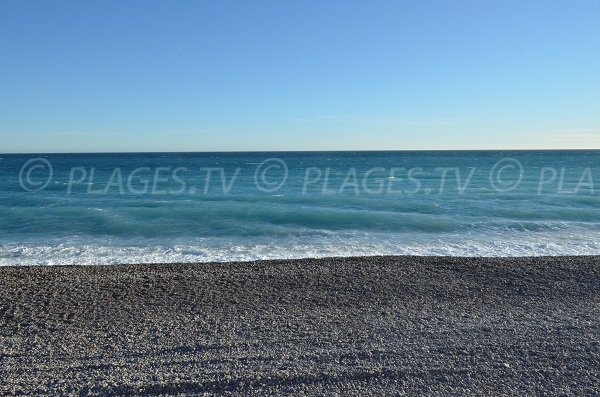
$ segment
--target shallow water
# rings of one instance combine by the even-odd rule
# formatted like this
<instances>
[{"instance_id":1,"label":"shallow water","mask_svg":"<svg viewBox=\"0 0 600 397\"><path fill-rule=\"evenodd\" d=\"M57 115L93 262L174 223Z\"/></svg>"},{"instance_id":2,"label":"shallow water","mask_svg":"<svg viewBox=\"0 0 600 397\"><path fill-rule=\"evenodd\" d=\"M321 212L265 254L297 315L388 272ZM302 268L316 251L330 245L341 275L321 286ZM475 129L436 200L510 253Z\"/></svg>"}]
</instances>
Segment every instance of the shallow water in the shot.
<instances>
[{"instance_id":1,"label":"shallow water","mask_svg":"<svg viewBox=\"0 0 600 397\"><path fill-rule=\"evenodd\" d=\"M439 152L300 152L278 153L194 153L30 155L0 155L0 265L103 264L153 262L188 262L385 254L396 255L509 256L600 254L600 185L600 151L447 151Z\"/></svg>"}]
</instances>

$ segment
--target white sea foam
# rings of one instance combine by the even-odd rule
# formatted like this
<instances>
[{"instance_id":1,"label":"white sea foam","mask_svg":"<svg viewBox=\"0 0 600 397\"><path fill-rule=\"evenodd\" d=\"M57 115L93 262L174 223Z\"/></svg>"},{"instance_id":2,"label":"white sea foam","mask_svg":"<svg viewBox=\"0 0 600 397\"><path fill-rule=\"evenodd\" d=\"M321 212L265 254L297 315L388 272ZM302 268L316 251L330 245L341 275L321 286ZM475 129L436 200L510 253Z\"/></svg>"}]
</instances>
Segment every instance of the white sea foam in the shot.
<instances>
[{"instance_id":1,"label":"white sea foam","mask_svg":"<svg viewBox=\"0 0 600 397\"><path fill-rule=\"evenodd\" d=\"M204 239L195 242L157 245L153 244L139 245L112 245L108 242L102 244L75 242L64 242L56 244L25 244L17 243L0 245L0 266L15 265L98 265L136 263L180 263L244 261L267 259L286 259L340 256L398 255L457 256L487 256L492 257L582 255L600 255L600 235L589 236L549 234L531 234L525 239L517 234L510 236L497 235L486 238L466 238L454 237L414 240L399 236L395 239L378 240L374 235L351 236L335 235L312 241L281 241L275 242L259 241L235 242L224 240Z\"/></svg>"}]
</instances>

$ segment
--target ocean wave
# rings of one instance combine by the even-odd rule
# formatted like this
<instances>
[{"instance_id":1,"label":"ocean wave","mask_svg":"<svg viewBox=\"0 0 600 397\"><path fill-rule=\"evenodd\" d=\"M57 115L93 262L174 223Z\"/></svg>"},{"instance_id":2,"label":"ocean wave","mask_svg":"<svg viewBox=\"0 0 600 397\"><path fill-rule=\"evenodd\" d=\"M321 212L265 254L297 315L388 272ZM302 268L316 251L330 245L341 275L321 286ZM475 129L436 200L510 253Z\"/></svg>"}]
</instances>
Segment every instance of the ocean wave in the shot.
<instances>
[{"instance_id":1,"label":"ocean wave","mask_svg":"<svg viewBox=\"0 0 600 397\"><path fill-rule=\"evenodd\" d=\"M396 255L459 256L487 256L491 257L512 256L600 255L600 232L584 235L577 233L549 232L529 235L525 240L517 234L501 233L479 236L475 234L429 238L400 235L382 235L367 233L324 233L320 239L299 238L293 239L281 237L243 239L219 238L198 239L186 241L136 240L117 241L98 238L94 240L84 238L42 243L33 241L0 244L0 266L43 265L103 265L137 263L191 263L328 257L339 256Z\"/></svg>"}]
</instances>

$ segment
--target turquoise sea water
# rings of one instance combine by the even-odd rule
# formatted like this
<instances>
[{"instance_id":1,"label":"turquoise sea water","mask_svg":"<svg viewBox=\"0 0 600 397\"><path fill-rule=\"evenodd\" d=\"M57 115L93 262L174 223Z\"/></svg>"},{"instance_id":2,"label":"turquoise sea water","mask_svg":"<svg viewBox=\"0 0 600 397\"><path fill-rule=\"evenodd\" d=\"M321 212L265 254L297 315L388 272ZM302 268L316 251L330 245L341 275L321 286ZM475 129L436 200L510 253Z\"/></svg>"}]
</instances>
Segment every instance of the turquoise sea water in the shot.
<instances>
[{"instance_id":1,"label":"turquoise sea water","mask_svg":"<svg viewBox=\"0 0 600 397\"><path fill-rule=\"evenodd\" d=\"M154 153L133 154L0 155L0 265L103 264L155 262L191 262L385 254L499 256L600 254L600 151L443 151L433 152Z\"/></svg>"}]
</instances>

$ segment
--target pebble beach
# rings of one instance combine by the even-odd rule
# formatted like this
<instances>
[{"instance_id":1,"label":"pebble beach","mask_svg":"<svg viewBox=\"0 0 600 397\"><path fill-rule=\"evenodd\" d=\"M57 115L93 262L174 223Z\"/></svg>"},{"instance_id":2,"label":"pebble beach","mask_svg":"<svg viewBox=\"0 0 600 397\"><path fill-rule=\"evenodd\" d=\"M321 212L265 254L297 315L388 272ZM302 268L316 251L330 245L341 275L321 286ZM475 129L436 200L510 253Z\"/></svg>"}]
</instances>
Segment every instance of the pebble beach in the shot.
<instances>
[{"instance_id":1,"label":"pebble beach","mask_svg":"<svg viewBox=\"0 0 600 397\"><path fill-rule=\"evenodd\" d=\"M208 395L342 395L371 396L407 394L450 395L549 395L598 396L600 383L600 257L483 258L435 257L359 257L229 263L80 266L0 267L0 395L151 395L155 396Z\"/></svg>"}]
</instances>

